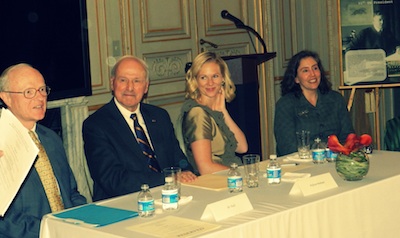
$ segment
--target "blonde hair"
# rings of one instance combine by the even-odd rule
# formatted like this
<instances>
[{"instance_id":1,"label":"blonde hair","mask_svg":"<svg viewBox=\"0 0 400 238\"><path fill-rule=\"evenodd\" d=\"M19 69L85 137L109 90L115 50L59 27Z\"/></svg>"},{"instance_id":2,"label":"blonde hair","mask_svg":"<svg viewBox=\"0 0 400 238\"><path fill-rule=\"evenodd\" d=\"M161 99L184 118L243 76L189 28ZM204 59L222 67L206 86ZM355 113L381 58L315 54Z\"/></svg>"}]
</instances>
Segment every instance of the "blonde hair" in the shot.
<instances>
[{"instance_id":1,"label":"blonde hair","mask_svg":"<svg viewBox=\"0 0 400 238\"><path fill-rule=\"evenodd\" d=\"M231 78L229 70L227 65L225 61L219 56L213 52L204 52L198 55L197 55L189 69L186 74L186 94L185 96L188 100L189 98L195 100L201 97L198 87L197 81L196 79L198 74L202 67L205 63L214 62L218 64L220 68L221 73L224 80L224 86L223 88L225 92L225 98L227 102L231 102L235 97L235 92L236 88Z\"/></svg>"}]
</instances>

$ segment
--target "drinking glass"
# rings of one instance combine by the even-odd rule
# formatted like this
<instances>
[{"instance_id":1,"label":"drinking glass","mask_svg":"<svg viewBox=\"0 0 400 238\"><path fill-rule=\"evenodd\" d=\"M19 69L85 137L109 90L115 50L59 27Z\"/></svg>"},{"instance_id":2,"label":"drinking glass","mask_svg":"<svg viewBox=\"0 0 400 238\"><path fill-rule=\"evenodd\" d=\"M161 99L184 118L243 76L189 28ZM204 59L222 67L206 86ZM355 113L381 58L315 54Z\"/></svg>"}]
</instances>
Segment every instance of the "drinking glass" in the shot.
<instances>
[{"instance_id":1,"label":"drinking glass","mask_svg":"<svg viewBox=\"0 0 400 238\"><path fill-rule=\"evenodd\" d=\"M245 178L247 186L247 187L251 188L258 187L259 175L259 170L260 156L257 154L248 154L243 156L243 161L245 174Z\"/></svg>"},{"instance_id":2,"label":"drinking glass","mask_svg":"<svg viewBox=\"0 0 400 238\"><path fill-rule=\"evenodd\" d=\"M298 153L300 159L309 159L310 157L310 131L304 130L300 130L302 131L296 132L297 139L297 143Z\"/></svg>"}]
</instances>

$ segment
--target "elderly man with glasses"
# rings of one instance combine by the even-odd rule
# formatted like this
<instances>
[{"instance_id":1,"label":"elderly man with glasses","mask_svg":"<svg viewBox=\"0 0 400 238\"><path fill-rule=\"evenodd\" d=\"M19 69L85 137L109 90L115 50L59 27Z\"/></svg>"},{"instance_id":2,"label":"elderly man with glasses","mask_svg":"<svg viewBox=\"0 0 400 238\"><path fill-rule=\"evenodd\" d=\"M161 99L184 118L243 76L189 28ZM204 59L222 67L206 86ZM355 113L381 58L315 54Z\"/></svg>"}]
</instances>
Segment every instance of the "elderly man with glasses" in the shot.
<instances>
[{"instance_id":1,"label":"elderly man with glasses","mask_svg":"<svg viewBox=\"0 0 400 238\"><path fill-rule=\"evenodd\" d=\"M30 134L40 151L34 163L25 180L4 216L0 218L0 237L39 237L40 224L42 216L46 214L86 203L86 199L78 193L76 182L68 163L62 141L55 132L37 123L37 122L45 117L47 98L50 92L50 88L46 86L42 74L31 66L27 64L17 64L6 69L0 76L0 97L8 109L21 123L26 129L26 133ZM7 151L0 151L1 160L7 160ZM2 137L8 135L1 134Z\"/></svg>"}]
</instances>

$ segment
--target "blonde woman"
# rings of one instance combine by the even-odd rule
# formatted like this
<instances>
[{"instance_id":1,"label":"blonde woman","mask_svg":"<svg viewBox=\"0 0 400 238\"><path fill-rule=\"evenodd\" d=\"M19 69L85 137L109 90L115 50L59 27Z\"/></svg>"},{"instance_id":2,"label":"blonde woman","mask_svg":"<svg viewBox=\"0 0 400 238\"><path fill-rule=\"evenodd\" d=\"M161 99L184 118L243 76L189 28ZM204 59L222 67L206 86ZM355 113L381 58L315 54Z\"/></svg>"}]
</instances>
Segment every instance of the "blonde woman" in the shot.
<instances>
[{"instance_id":1,"label":"blonde woman","mask_svg":"<svg viewBox=\"0 0 400 238\"><path fill-rule=\"evenodd\" d=\"M235 96L235 86L231 79L227 65L221 57L212 52L205 52L200 54L195 58L191 67L186 74L186 100L182 107L182 131L183 139L188 159L197 173L201 175L208 174L222 170L228 169L231 163L242 164L241 160L236 154L247 153L248 147L246 137L242 131L234 121L227 110L225 104L233 100Z\"/></svg>"}]
</instances>

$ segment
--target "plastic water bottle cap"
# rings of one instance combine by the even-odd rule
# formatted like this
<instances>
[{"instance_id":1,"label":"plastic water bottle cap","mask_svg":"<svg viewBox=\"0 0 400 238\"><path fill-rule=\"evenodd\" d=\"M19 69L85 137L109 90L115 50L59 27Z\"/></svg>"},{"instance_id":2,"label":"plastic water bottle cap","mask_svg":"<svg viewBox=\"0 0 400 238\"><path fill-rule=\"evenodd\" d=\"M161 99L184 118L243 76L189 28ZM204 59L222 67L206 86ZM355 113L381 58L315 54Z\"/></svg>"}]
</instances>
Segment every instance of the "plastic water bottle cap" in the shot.
<instances>
[{"instance_id":1,"label":"plastic water bottle cap","mask_svg":"<svg viewBox=\"0 0 400 238\"><path fill-rule=\"evenodd\" d=\"M141 189L145 189L145 190L149 189L149 188L148 184L142 184Z\"/></svg>"}]
</instances>

